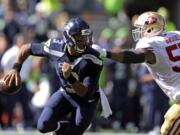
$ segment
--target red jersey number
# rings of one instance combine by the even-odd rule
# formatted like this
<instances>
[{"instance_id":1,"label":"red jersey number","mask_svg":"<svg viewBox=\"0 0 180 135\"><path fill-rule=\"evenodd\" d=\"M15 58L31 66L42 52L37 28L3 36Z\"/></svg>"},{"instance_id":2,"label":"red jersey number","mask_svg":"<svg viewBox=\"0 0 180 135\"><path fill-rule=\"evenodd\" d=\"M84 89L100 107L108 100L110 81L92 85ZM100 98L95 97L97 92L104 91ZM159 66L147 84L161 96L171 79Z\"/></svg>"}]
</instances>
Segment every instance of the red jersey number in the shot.
<instances>
[{"instance_id":1,"label":"red jersey number","mask_svg":"<svg viewBox=\"0 0 180 135\"><path fill-rule=\"evenodd\" d=\"M176 44L166 47L166 50L170 60L173 62L177 62L180 61L180 54L177 56L173 55L173 51L178 50L176 49L180 49L180 43L178 44ZM180 67L178 66L174 66L173 65L172 70L176 72L180 72Z\"/></svg>"}]
</instances>

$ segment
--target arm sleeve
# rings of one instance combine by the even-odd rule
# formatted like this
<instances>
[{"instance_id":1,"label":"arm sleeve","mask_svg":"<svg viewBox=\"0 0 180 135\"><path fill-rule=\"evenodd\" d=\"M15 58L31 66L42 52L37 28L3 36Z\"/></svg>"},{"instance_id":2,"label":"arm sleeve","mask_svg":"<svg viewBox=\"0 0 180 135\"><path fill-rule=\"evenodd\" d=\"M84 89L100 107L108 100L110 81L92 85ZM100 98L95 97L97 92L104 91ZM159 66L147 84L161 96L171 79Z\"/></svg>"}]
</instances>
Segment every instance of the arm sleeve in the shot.
<instances>
[{"instance_id":1,"label":"arm sleeve","mask_svg":"<svg viewBox=\"0 0 180 135\"><path fill-rule=\"evenodd\" d=\"M123 53L123 58L122 62L125 63L142 63L146 61L146 57L147 49L148 51L150 47L151 49L149 42L148 44L146 40L142 40L140 41L136 44L136 48L135 50L129 49L131 50L124 50Z\"/></svg>"},{"instance_id":2,"label":"arm sleeve","mask_svg":"<svg viewBox=\"0 0 180 135\"><path fill-rule=\"evenodd\" d=\"M46 51L46 48L49 48L51 44L51 39L47 40L46 42L38 43L31 43L31 54L35 56L47 56L48 55Z\"/></svg>"},{"instance_id":3,"label":"arm sleeve","mask_svg":"<svg viewBox=\"0 0 180 135\"><path fill-rule=\"evenodd\" d=\"M128 51L123 51L123 56L122 63L140 63L145 62L146 58L145 52L141 50L132 50L134 51L126 50Z\"/></svg>"},{"instance_id":4,"label":"arm sleeve","mask_svg":"<svg viewBox=\"0 0 180 135\"><path fill-rule=\"evenodd\" d=\"M122 50L118 52L109 52L108 50L107 55L106 59L107 58L109 58L116 61L123 63L140 63L145 62L146 56L145 52L142 50Z\"/></svg>"}]
</instances>

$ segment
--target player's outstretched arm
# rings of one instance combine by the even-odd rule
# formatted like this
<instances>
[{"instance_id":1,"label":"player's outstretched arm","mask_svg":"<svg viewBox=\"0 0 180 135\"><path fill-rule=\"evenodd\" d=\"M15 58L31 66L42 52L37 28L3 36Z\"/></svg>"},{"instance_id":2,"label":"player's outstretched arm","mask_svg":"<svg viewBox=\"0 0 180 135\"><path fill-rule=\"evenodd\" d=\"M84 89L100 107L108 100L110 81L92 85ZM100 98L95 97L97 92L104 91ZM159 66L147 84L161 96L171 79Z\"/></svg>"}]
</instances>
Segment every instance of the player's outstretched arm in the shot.
<instances>
[{"instance_id":1,"label":"player's outstretched arm","mask_svg":"<svg viewBox=\"0 0 180 135\"><path fill-rule=\"evenodd\" d=\"M107 50L100 47L96 45L93 45L92 48L93 48L99 52L102 58L103 57L107 58L123 63L141 63L146 62L152 64L154 64L156 62L154 53L153 52L150 48L143 49L129 50L122 50L114 52L115 51L107 51Z\"/></svg>"},{"instance_id":2,"label":"player's outstretched arm","mask_svg":"<svg viewBox=\"0 0 180 135\"><path fill-rule=\"evenodd\" d=\"M153 52L149 50L145 49L137 49L135 50L122 50L118 52L107 52L107 58L109 58L122 63L141 63L145 62L153 64L155 63L155 56Z\"/></svg>"},{"instance_id":3,"label":"player's outstretched arm","mask_svg":"<svg viewBox=\"0 0 180 135\"><path fill-rule=\"evenodd\" d=\"M14 80L17 87L18 86L21 84L21 81L19 73L21 69L23 63L27 58L30 54L31 50L31 45L29 44L25 45L20 49L20 50L16 58L15 63L13 67L8 73L4 75L3 80L5 81L6 85L7 85L11 86L13 83Z\"/></svg>"},{"instance_id":4,"label":"player's outstretched arm","mask_svg":"<svg viewBox=\"0 0 180 135\"><path fill-rule=\"evenodd\" d=\"M25 46L24 44L20 50L19 54L17 55L15 63L23 64L23 62L27 59L31 52L31 44L26 44Z\"/></svg>"}]
</instances>

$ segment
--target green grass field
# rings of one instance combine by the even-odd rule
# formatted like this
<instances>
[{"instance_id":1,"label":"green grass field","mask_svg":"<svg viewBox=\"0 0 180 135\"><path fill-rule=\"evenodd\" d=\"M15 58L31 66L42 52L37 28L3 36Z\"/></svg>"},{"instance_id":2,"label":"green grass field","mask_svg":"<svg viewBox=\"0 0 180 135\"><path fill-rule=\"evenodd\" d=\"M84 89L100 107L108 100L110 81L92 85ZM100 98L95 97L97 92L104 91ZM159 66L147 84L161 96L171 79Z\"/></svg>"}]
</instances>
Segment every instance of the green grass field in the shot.
<instances>
[{"instance_id":1,"label":"green grass field","mask_svg":"<svg viewBox=\"0 0 180 135\"><path fill-rule=\"evenodd\" d=\"M37 131L18 131L20 132L14 131L0 131L0 135L51 135L51 133L46 134L42 134ZM142 134L138 133L140 134L133 133L129 134L131 133L116 133L104 132L98 133L92 132L94 133L88 132L84 134L87 135L148 135L146 134Z\"/></svg>"}]
</instances>

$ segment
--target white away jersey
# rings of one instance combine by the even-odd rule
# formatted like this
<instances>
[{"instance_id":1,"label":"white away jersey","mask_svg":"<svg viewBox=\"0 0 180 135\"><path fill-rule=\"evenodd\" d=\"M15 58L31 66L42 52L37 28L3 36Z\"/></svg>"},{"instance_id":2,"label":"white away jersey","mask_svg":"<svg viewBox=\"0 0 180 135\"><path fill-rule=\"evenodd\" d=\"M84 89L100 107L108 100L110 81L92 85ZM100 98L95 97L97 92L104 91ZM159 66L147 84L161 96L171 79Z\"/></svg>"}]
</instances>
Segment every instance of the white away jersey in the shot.
<instances>
[{"instance_id":1,"label":"white away jersey","mask_svg":"<svg viewBox=\"0 0 180 135\"><path fill-rule=\"evenodd\" d=\"M137 43L136 48L152 48L154 53L155 53L156 59L156 64L150 64L146 63L147 66L149 70L152 74L154 78L158 85L159 85L169 98L179 101L180 101L180 33L179 31L175 31L173 32L167 32L166 34L149 38L143 38Z\"/></svg>"}]
</instances>

